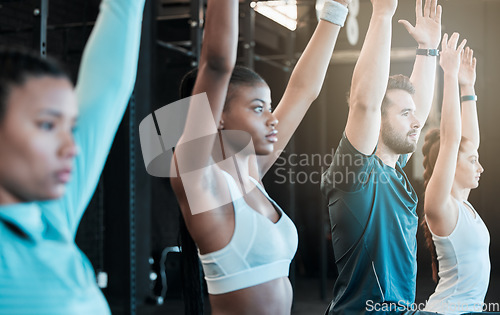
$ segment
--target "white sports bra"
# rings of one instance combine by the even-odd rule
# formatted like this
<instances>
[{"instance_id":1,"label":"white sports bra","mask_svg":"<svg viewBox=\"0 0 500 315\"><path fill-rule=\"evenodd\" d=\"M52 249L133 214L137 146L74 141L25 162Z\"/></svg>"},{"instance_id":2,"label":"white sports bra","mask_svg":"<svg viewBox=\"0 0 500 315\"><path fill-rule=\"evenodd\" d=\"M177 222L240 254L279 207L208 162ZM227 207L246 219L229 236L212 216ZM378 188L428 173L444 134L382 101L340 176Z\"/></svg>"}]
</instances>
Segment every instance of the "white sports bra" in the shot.
<instances>
[{"instance_id":1,"label":"white sports bra","mask_svg":"<svg viewBox=\"0 0 500 315\"><path fill-rule=\"evenodd\" d=\"M294 256L297 249L298 241L297 231L293 222L269 196L259 182L252 178L251 179L258 188L271 202L280 213L280 219L275 223L250 207L245 201L233 177L227 173L223 171L231 196L235 215L235 228L230 242L223 248L214 252L198 255L202 263L209 294L222 294L257 285L279 278L288 276L290 263Z\"/></svg>"}]
</instances>

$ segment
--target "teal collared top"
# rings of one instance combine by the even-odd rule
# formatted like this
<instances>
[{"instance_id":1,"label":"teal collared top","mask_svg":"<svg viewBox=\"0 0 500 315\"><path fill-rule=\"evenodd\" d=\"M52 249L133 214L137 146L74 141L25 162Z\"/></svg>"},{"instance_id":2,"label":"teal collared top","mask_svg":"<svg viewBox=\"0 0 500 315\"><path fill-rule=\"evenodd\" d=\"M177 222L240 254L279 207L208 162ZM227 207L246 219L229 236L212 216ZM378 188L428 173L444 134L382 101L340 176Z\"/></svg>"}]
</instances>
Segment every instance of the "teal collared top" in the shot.
<instances>
[{"instance_id":1,"label":"teal collared top","mask_svg":"<svg viewBox=\"0 0 500 315\"><path fill-rule=\"evenodd\" d=\"M339 274L334 286L334 297L329 309L329 314L358 314L379 310L391 310L383 313L401 313L414 302L416 286L416 236L418 224L416 209L418 198L402 168L406 165L408 155L401 155L394 168L387 165L374 154L367 156L357 151L344 135L335 154L330 168L322 175L322 191L328 197L332 239L335 261Z\"/></svg>"},{"instance_id":2,"label":"teal collared top","mask_svg":"<svg viewBox=\"0 0 500 315\"><path fill-rule=\"evenodd\" d=\"M75 159L72 176L63 198L53 201L37 202L0 206L0 314L74 315L109 314L110 310L101 291L97 286L93 267L87 258L75 244L75 236L79 223L97 184L115 134L126 108L135 82L144 0L103 0L100 7L100 13L83 55L76 90L79 107L78 127L74 134L80 152Z\"/></svg>"}]
</instances>

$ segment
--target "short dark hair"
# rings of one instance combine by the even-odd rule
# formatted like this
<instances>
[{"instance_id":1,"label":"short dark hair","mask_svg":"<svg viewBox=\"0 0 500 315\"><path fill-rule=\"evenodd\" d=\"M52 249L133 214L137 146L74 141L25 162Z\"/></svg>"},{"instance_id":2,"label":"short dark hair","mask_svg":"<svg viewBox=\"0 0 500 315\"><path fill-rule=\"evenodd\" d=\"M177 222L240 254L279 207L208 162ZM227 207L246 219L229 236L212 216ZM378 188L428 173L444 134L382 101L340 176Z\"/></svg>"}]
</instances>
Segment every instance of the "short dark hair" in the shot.
<instances>
[{"instance_id":1,"label":"short dark hair","mask_svg":"<svg viewBox=\"0 0 500 315\"><path fill-rule=\"evenodd\" d=\"M66 72L61 68L57 62L49 58L43 59L37 54L23 48L14 48L0 47L0 122L3 121L6 110L6 104L11 88L16 86L20 86L24 84L29 77L37 77L48 76L60 78L66 78L70 80Z\"/></svg>"},{"instance_id":2,"label":"short dark hair","mask_svg":"<svg viewBox=\"0 0 500 315\"><path fill-rule=\"evenodd\" d=\"M383 99L381 107L381 112L383 116L387 110L388 106L390 103L389 99L387 97L387 93L389 90L400 89L398 90L403 90L407 92L411 95L415 95L415 88L413 84L411 83L410 78L404 75L401 74L395 75L389 77L387 89Z\"/></svg>"},{"instance_id":3,"label":"short dark hair","mask_svg":"<svg viewBox=\"0 0 500 315\"><path fill-rule=\"evenodd\" d=\"M229 84L228 91L225 103L224 110L228 110L227 106L231 97L234 88L238 86L245 85L250 86L261 83L266 84L266 82L261 76L251 69L243 66L235 66L232 73ZM195 68L186 74L181 81L180 90L179 89L180 98L191 97L194 86L198 72L198 68Z\"/></svg>"}]
</instances>

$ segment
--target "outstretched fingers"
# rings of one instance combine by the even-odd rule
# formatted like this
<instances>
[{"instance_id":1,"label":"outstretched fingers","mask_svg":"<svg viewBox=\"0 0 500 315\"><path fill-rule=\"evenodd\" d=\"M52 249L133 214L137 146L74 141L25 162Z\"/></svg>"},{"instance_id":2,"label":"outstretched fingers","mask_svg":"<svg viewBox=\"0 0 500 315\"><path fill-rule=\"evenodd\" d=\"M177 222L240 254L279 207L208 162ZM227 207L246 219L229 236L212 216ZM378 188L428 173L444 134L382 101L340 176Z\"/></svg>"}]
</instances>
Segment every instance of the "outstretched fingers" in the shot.
<instances>
[{"instance_id":1,"label":"outstretched fingers","mask_svg":"<svg viewBox=\"0 0 500 315\"><path fill-rule=\"evenodd\" d=\"M475 70L476 68L476 59L474 56L474 51L470 47L466 47L464 51L464 63L469 66L473 69Z\"/></svg>"},{"instance_id":2,"label":"outstretched fingers","mask_svg":"<svg viewBox=\"0 0 500 315\"><path fill-rule=\"evenodd\" d=\"M455 31L449 39L447 43L447 48L454 50L457 50L457 46L459 37L459 33L456 32Z\"/></svg>"},{"instance_id":3,"label":"outstretched fingers","mask_svg":"<svg viewBox=\"0 0 500 315\"><path fill-rule=\"evenodd\" d=\"M471 63L470 48L468 47L466 47L463 52L461 63L465 65L470 65Z\"/></svg>"},{"instance_id":4,"label":"outstretched fingers","mask_svg":"<svg viewBox=\"0 0 500 315\"><path fill-rule=\"evenodd\" d=\"M434 19L437 13L436 11L437 9L437 0L432 0L431 3L429 10L429 17Z\"/></svg>"},{"instance_id":5,"label":"outstretched fingers","mask_svg":"<svg viewBox=\"0 0 500 315\"><path fill-rule=\"evenodd\" d=\"M430 16L431 6L432 0L425 0L425 2L423 10L423 17L428 17Z\"/></svg>"},{"instance_id":6,"label":"outstretched fingers","mask_svg":"<svg viewBox=\"0 0 500 315\"><path fill-rule=\"evenodd\" d=\"M446 32L443 36L442 43L441 41L442 51L446 51L448 46L448 37L449 37L447 33Z\"/></svg>"},{"instance_id":7,"label":"outstretched fingers","mask_svg":"<svg viewBox=\"0 0 500 315\"><path fill-rule=\"evenodd\" d=\"M443 37L441 45L442 45L442 51L444 52L448 50L454 50L452 51L462 52L467 42L467 39L463 39L459 46L458 43L459 37L459 33L455 32L455 34L454 32L450 38L448 34L444 34ZM464 58L464 56L461 57Z\"/></svg>"},{"instance_id":8,"label":"outstretched fingers","mask_svg":"<svg viewBox=\"0 0 500 315\"><path fill-rule=\"evenodd\" d=\"M435 21L441 25L442 10L442 6L440 5L438 5L436 9L436 16L434 17Z\"/></svg>"},{"instance_id":9,"label":"outstretched fingers","mask_svg":"<svg viewBox=\"0 0 500 315\"><path fill-rule=\"evenodd\" d=\"M457 51L461 52L462 53L465 46L467 42L467 39L463 39L461 43L457 49ZM458 41L458 38L457 39Z\"/></svg>"},{"instance_id":10,"label":"outstretched fingers","mask_svg":"<svg viewBox=\"0 0 500 315\"><path fill-rule=\"evenodd\" d=\"M442 14L442 6L437 4L439 0L425 0L425 4L422 10L422 0L417 0L416 3L416 14L417 18L422 17L428 17L435 20L435 21L440 23Z\"/></svg>"},{"instance_id":11,"label":"outstretched fingers","mask_svg":"<svg viewBox=\"0 0 500 315\"><path fill-rule=\"evenodd\" d=\"M422 0L416 0L416 9L415 7L416 13L416 17L419 18L425 16L423 15L422 6Z\"/></svg>"}]
</instances>

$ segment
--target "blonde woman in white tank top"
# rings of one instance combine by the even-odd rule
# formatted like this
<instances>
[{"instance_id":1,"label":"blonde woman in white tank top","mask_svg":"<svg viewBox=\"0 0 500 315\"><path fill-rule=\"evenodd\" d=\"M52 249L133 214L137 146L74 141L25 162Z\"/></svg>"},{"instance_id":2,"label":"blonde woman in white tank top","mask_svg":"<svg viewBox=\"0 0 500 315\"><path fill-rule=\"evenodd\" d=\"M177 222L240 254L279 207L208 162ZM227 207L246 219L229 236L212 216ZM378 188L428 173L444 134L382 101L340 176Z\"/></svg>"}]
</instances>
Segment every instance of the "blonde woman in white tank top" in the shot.
<instances>
[{"instance_id":1,"label":"blonde woman in white tank top","mask_svg":"<svg viewBox=\"0 0 500 315\"><path fill-rule=\"evenodd\" d=\"M433 261L433 275L435 282L439 274L439 280L435 291L429 298L425 310L447 314L459 314L474 311L481 311L488 286L490 273L489 248L490 240L488 230L478 214L467 200L471 189L478 187L480 175L484 170L479 162L478 149L480 139L474 87L476 76L476 60L473 56L473 51L468 47L464 49L465 40L457 47L459 35L455 32L450 38L445 34L443 38L440 62L444 72L444 88L440 130L433 130L427 133L423 149L424 157L425 200L424 205L425 218L423 225L426 230L427 243L433 253L433 259L439 261L439 269ZM460 114L460 101L463 107Z\"/></svg>"}]
</instances>

